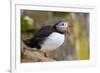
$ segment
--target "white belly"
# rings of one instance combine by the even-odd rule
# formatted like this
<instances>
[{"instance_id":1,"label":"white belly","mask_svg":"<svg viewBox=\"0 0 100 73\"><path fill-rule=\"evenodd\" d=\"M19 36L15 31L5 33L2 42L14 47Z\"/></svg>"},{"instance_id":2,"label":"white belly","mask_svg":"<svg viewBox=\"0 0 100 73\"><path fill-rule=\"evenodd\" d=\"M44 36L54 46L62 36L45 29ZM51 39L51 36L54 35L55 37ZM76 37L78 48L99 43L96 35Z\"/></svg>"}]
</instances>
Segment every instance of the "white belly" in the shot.
<instances>
[{"instance_id":1,"label":"white belly","mask_svg":"<svg viewBox=\"0 0 100 73\"><path fill-rule=\"evenodd\" d=\"M46 40L41 47L41 50L44 51L50 51L54 50L62 45L64 42L65 37L64 34L62 34L54 32L54 33L51 34Z\"/></svg>"}]
</instances>

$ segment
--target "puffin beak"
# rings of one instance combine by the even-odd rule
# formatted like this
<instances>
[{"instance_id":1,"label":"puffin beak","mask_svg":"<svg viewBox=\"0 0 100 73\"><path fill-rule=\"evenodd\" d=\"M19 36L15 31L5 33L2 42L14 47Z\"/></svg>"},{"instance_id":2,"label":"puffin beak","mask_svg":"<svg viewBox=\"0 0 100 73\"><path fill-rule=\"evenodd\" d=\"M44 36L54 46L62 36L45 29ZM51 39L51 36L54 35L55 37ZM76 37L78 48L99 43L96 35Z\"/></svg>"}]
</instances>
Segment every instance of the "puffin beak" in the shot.
<instances>
[{"instance_id":1,"label":"puffin beak","mask_svg":"<svg viewBox=\"0 0 100 73\"><path fill-rule=\"evenodd\" d=\"M65 32L69 34L70 36L72 32L72 29L73 25L69 23L67 29L66 27Z\"/></svg>"},{"instance_id":2,"label":"puffin beak","mask_svg":"<svg viewBox=\"0 0 100 73\"><path fill-rule=\"evenodd\" d=\"M71 34L71 30L70 27L67 27L65 30L65 32L69 34L70 35Z\"/></svg>"}]
</instances>

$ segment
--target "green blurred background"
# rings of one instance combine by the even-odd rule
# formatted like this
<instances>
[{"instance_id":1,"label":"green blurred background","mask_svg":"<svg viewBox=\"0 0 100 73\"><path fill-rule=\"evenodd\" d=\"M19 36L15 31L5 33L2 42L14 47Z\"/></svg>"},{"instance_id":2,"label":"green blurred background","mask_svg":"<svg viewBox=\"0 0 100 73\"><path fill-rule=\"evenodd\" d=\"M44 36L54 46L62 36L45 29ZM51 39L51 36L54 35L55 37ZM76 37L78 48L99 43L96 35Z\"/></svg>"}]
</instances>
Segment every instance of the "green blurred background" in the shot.
<instances>
[{"instance_id":1,"label":"green blurred background","mask_svg":"<svg viewBox=\"0 0 100 73\"><path fill-rule=\"evenodd\" d=\"M21 10L21 40L25 40L29 39L34 36L34 32L35 33L42 27L48 25L52 25L58 21L61 20L71 21L72 22L74 26L73 27L73 34L70 36L66 34L67 37L66 38L64 44L57 49L53 51L48 53L50 58L60 61L67 60L88 60L90 56L89 57L90 52L89 41L89 13L85 13L71 12L60 12L56 11L58 12L48 11L43 11L27 10Z\"/></svg>"}]
</instances>

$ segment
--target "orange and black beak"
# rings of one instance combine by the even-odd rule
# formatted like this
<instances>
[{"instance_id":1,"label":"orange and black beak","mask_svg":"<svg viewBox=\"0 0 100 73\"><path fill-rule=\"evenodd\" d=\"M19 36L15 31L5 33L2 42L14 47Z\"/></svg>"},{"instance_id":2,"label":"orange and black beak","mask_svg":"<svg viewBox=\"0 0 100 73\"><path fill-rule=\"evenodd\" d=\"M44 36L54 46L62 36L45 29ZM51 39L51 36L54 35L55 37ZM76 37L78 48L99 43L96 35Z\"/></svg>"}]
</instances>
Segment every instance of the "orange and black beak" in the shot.
<instances>
[{"instance_id":1,"label":"orange and black beak","mask_svg":"<svg viewBox=\"0 0 100 73\"><path fill-rule=\"evenodd\" d=\"M73 23L71 22L70 21L66 29L65 28L65 32L67 32L70 36L72 33L73 27Z\"/></svg>"}]
</instances>

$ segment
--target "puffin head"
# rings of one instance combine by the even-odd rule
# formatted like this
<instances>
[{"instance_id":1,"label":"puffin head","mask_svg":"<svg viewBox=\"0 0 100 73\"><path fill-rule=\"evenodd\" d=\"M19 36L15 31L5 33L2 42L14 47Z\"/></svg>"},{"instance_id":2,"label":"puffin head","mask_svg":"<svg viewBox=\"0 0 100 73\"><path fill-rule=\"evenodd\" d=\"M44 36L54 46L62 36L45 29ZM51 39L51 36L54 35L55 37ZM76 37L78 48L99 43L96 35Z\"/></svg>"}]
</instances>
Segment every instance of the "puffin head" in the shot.
<instances>
[{"instance_id":1,"label":"puffin head","mask_svg":"<svg viewBox=\"0 0 100 73\"><path fill-rule=\"evenodd\" d=\"M69 34L70 36L73 25L69 22L65 21L58 21L54 26L54 28L58 31L62 33L66 33L65 32Z\"/></svg>"}]
</instances>

